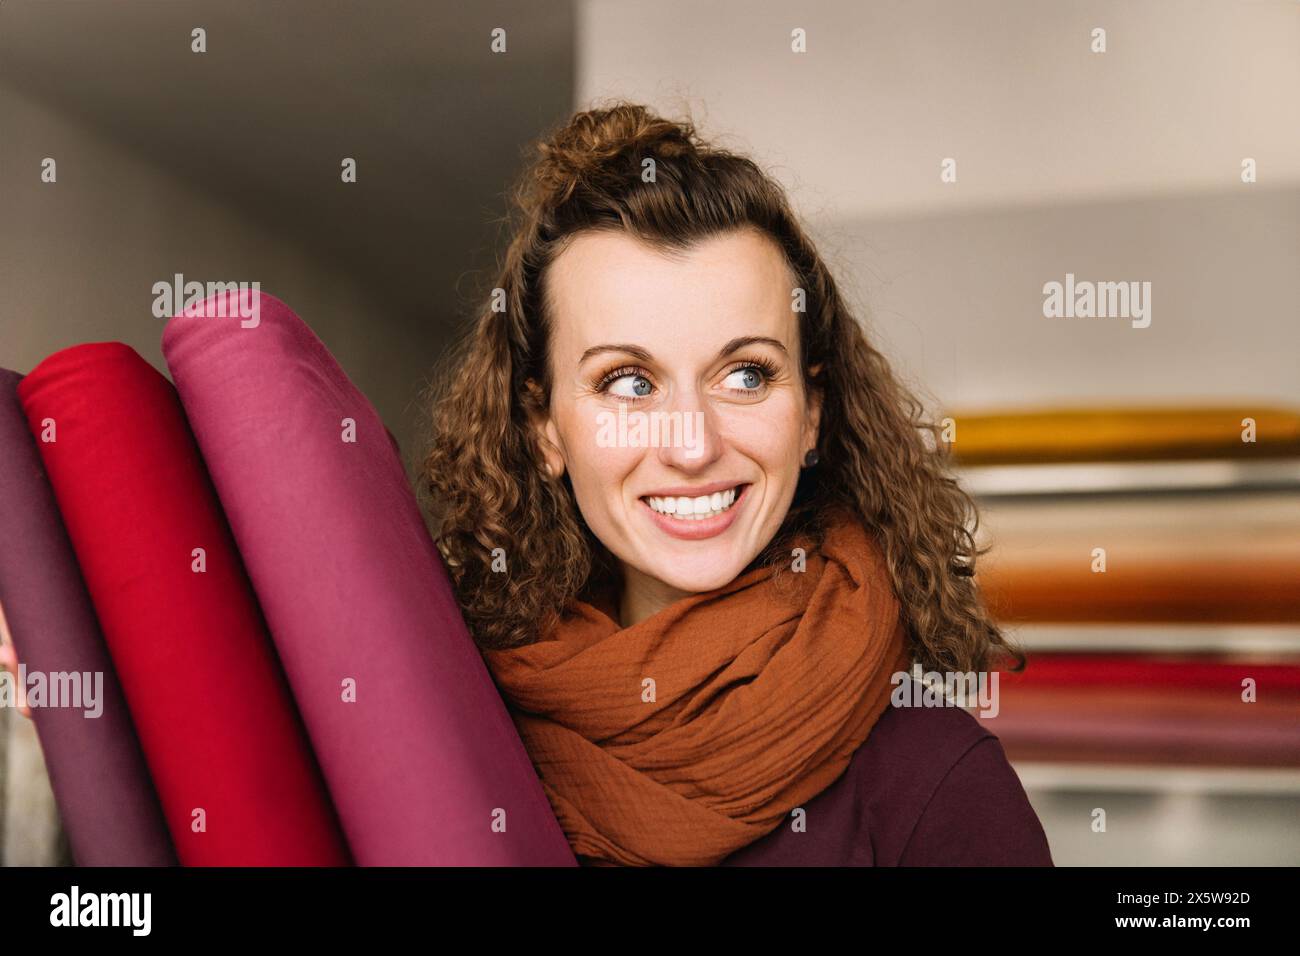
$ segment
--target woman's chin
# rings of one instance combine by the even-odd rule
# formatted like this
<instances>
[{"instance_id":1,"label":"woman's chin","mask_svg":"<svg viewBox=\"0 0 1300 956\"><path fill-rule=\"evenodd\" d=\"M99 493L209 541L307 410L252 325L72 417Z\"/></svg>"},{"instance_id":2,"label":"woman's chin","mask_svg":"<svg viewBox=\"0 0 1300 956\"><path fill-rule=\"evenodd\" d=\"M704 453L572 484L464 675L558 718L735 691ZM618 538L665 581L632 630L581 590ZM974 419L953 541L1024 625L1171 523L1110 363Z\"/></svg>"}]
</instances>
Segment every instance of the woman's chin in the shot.
<instances>
[{"instance_id":1,"label":"woman's chin","mask_svg":"<svg viewBox=\"0 0 1300 956\"><path fill-rule=\"evenodd\" d=\"M737 562L736 555L727 553L695 554L690 559L678 561L664 562L662 566L653 566L647 569L652 576L679 591L698 593L714 590L732 582L745 565Z\"/></svg>"}]
</instances>

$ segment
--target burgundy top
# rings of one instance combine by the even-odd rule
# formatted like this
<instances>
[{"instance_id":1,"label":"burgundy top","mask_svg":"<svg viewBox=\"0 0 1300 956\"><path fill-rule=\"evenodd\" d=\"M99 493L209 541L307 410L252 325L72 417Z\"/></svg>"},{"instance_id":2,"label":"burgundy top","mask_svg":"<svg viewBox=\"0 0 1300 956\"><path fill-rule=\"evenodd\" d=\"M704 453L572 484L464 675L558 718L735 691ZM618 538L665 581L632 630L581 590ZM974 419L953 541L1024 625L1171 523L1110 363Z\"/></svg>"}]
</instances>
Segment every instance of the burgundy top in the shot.
<instances>
[{"instance_id":1,"label":"burgundy top","mask_svg":"<svg viewBox=\"0 0 1300 956\"><path fill-rule=\"evenodd\" d=\"M889 707L880 717L866 741L858 748L843 776L805 804L804 833L792 829L793 819L721 862L725 866L1054 866L1045 833L997 737L961 707Z\"/></svg>"}]
</instances>

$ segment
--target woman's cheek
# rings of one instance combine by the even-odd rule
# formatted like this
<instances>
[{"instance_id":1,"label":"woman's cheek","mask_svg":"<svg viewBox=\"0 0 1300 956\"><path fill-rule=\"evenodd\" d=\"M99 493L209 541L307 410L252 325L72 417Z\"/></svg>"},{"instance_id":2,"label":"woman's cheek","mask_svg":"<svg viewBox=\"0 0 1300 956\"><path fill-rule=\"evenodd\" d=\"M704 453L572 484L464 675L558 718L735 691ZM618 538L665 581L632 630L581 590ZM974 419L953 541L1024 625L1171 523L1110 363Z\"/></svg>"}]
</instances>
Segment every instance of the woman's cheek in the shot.
<instances>
[{"instance_id":1,"label":"woman's cheek","mask_svg":"<svg viewBox=\"0 0 1300 956\"><path fill-rule=\"evenodd\" d=\"M727 444L768 471L782 470L790 461L798 462L801 437L801 420L792 401L771 401L748 406L738 406L728 410L720 419L720 430Z\"/></svg>"},{"instance_id":2,"label":"woman's cheek","mask_svg":"<svg viewBox=\"0 0 1300 956\"><path fill-rule=\"evenodd\" d=\"M581 411L572 418L571 434L566 441L571 454L576 460L570 461L569 467L593 483L620 484L623 477L634 469L646 452L645 448L629 447L627 441L621 440L616 426L618 413L605 409L589 409Z\"/></svg>"}]
</instances>

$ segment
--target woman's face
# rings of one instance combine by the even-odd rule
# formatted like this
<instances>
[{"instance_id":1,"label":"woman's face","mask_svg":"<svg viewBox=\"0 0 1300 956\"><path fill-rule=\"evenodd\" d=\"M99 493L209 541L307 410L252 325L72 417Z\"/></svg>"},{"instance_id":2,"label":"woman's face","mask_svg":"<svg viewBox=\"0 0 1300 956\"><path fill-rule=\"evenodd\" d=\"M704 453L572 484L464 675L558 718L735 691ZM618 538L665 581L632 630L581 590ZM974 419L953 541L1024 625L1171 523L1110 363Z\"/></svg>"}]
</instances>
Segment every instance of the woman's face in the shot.
<instances>
[{"instance_id":1,"label":"woman's face","mask_svg":"<svg viewBox=\"0 0 1300 956\"><path fill-rule=\"evenodd\" d=\"M547 417L541 424L548 464L557 477L567 468L581 513L590 528L622 565L625 584L661 607L686 594L714 589L732 581L772 539L790 507L805 454L816 445L820 403L806 394L800 372L799 338L789 270L776 243L749 228L708 239L672 259L623 232L580 233L552 264L548 273L553 385Z\"/></svg>"}]
</instances>

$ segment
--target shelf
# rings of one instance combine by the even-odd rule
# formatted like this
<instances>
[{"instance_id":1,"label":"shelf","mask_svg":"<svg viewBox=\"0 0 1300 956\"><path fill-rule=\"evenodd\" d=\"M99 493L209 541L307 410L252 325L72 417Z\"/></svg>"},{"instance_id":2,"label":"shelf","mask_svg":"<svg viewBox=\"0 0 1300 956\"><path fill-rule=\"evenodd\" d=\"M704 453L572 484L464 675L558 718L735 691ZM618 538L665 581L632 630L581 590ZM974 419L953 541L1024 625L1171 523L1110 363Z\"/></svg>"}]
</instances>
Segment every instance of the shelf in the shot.
<instances>
[{"instance_id":1,"label":"shelf","mask_svg":"<svg viewBox=\"0 0 1300 956\"><path fill-rule=\"evenodd\" d=\"M1183 492L1237 492L1261 490L1300 490L1300 457L1256 461L1238 461L1223 459L1174 461L988 465L956 467L954 472L964 489L977 498L1017 498L1034 496L1165 494Z\"/></svg>"},{"instance_id":2,"label":"shelf","mask_svg":"<svg viewBox=\"0 0 1300 956\"><path fill-rule=\"evenodd\" d=\"M1257 655L1270 661L1281 655L1300 655L1300 625L1100 624L1024 624L1019 625L1003 625L1004 630L1028 651L1183 653L1229 653L1238 658Z\"/></svg>"},{"instance_id":3,"label":"shelf","mask_svg":"<svg viewBox=\"0 0 1300 956\"><path fill-rule=\"evenodd\" d=\"M1241 768L1147 765L1071 764L1028 761L1014 761L1014 768L1026 790L1055 791L1101 791L1246 794L1255 795L1300 795L1300 769Z\"/></svg>"}]
</instances>

